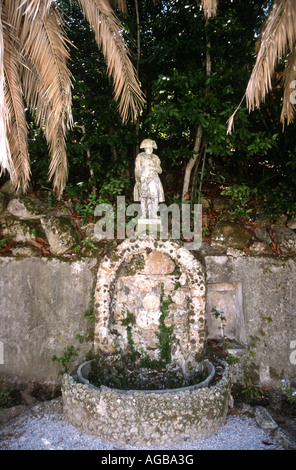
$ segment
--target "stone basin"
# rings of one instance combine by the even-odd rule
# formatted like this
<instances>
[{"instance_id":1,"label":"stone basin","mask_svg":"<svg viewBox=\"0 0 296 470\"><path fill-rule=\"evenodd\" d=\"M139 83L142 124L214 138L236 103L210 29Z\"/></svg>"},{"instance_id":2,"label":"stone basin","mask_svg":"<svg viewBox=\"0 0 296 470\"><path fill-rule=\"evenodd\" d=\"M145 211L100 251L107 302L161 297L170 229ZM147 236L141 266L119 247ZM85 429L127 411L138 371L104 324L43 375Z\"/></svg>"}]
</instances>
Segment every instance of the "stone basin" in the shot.
<instances>
[{"instance_id":1,"label":"stone basin","mask_svg":"<svg viewBox=\"0 0 296 470\"><path fill-rule=\"evenodd\" d=\"M104 386L96 387L87 381L90 370L90 361L83 363L74 377L64 373L62 384L63 409L66 420L82 431L93 435L118 445L153 446L164 446L180 443L185 440L192 440L208 437L216 431L225 421L228 408L231 384L230 373L228 364L224 363L222 377L217 381L213 383L215 368L208 360L204 360L203 365L207 370L207 376L205 380L197 384L181 388L161 390L123 390L115 389Z\"/></svg>"},{"instance_id":2,"label":"stone basin","mask_svg":"<svg viewBox=\"0 0 296 470\"><path fill-rule=\"evenodd\" d=\"M140 390L145 393L156 393L160 394L165 393L174 393L180 390L180 391L191 390L208 386L212 380L215 374L215 367L211 362L206 359L199 364L198 370L203 373L205 377L202 381L192 385L180 388L162 389ZM91 369L92 360L83 363L79 366L77 372L76 379L78 383L87 384L91 387L98 390L99 388L95 386L88 380ZM125 390L114 388L111 390L115 390L120 393L134 393L139 390Z\"/></svg>"}]
</instances>

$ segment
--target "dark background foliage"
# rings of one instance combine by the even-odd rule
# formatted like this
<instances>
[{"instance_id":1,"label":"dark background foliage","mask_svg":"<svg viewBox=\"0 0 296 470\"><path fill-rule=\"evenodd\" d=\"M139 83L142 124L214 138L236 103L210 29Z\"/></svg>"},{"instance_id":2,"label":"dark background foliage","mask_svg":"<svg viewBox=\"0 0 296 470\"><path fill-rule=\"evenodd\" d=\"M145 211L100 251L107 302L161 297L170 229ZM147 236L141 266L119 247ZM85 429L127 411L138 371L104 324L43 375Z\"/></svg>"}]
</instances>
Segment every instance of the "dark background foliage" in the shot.
<instances>
[{"instance_id":1,"label":"dark background foliage","mask_svg":"<svg viewBox=\"0 0 296 470\"><path fill-rule=\"evenodd\" d=\"M294 197L296 177L295 135L293 123L284 129L279 122L282 98L280 62L273 89L260 109L248 114L244 100L235 118L235 130L232 135L227 135L227 120L242 100L255 59L255 43L270 6L271 1L239 0L220 0L217 15L206 23L200 2L183 0L145 0L128 2L128 14L118 13L123 25L123 31L146 98L146 105L137 124L122 125L113 97L112 86L106 74L106 64L95 42L93 33L84 18L76 1L59 0L65 18L67 35L72 43L70 68L73 75L73 111L75 126L68 135L67 148L69 164L68 182L65 192L68 197L87 198L91 193L101 200L113 201L119 194L131 199L134 180L134 161L142 139L148 137L156 140L163 169L162 179L168 199L180 198L186 164L192 155L197 127L201 124L203 131L203 146L206 150L205 171L201 176L201 168L195 167L191 192L197 184L205 195L210 185L222 189L227 186L244 184L257 190L257 197L272 210L294 214L295 208ZM31 117L27 115L30 132L29 146L32 165L32 189L51 188L47 179L48 165L48 152L41 132L34 127ZM206 74L206 50L211 58L211 75ZM137 40L137 28L140 28L140 45ZM137 20L137 7L139 12L139 24ZM137 54L140 46L140 61Z\"/></svg>"}]
</instances>

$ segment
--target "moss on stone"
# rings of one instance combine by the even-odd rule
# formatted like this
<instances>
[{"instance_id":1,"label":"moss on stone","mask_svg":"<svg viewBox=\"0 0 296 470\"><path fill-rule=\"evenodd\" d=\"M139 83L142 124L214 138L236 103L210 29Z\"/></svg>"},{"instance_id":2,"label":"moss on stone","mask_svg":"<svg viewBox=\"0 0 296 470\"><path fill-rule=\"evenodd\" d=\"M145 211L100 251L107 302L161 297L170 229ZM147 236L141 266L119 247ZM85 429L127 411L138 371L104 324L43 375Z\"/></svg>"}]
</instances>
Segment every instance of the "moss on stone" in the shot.
<instances>
[{"instance_id":1,"label":"moss on stone","mask_svg":"<svg viewBox=\"0 0 296 470\"><path fill-rule=\"evenodd\" d=\"M145 265L145 261L143 255L141 254L136 254L129 260L125 260L120 266L116 273L117 277L120 277L133 276L142 271L143 271Z\"/></svg>"}]
</instances>

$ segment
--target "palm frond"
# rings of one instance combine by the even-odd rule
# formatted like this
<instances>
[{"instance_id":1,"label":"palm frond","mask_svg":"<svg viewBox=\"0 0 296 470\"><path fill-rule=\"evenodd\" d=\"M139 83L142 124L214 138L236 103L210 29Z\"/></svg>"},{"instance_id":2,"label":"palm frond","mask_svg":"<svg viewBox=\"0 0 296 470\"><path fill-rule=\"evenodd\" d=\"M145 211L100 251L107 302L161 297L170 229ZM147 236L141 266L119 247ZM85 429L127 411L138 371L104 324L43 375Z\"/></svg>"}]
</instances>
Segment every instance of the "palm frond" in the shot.
<instances>
[{"instance_id":1,"label":"palm frond","mask_svg":"<svg viewBox=\"0 0 296 470\"><path fill-rule=\"evenodd\" d=\"M41 15L43 17L46 15L50 7L54 0L21 0L18 9L23 11L26 16L30 18L33 22L37 16L37 15Z\"/></svg>"},{"instance_id":2,"label":"palm frond","mask_svg":"<svg viewBox=\"0 0 296 470\"><path fill-rule=\"evenodd\" d=\"M111 6L115 9L117 8L122 12L127 13L127 7L126 0L110 0L110 2Z\"/></svg>"},{"instance_id":3,"label":"palm frond","mask_svg":"<svg viewBox=\"0 0 296 470\"><path fill-rule=\"evenodd\" d=\"M203 7L205 18L208 19L212 17L216 16L218 3L218 0L203 0Z\"/></svg>"},{"instance_id":4,"label":"palm frond","mask_svg":"<svg viewBox=\"0 0 296 470\"><path fill-rule=\"evenodd\" d=\"M59 196L65 188L68 174L68 166L66 149L65 142L65 134L64 129L63 122L59 121L54 123L54 124L45 128L45 132L46 138L49 143L50 152L51 158L49 169L49 177L50 181L53 177L53 186L56 190Z\"/></svg>"},{"instance_id":5,"label":"palm frond","mask_svg":"<svg viewBox=\"0 0 296 470\"><path fill-rule=\"evenodd\" d=\"M295 109L294 104L296 103L291 102L291 94L295 88L296 72L296 51L294 51L289 54L287 58L287 63L283 75L282 80L284 92L283 93L283 102L281 114L281 121L284 125L286 121L288 125L293 122L295 113Z\"/></svg>"},{"instance_id":6,"label":"palm frond","mask_svg":"<svg viewBox=\"0 0 296 470\"><path fill-rule=\"evenodd\" d=\"M259 108L261 102L264 102L266 95L272 88L272 80L278 60L294 50L296 35L296 2L293 0L276 0L273 6L273 8L264 25L261 32L260 38L257 44L257 48L258 52L256 62L247 86L246 95L246 99L249 110L254 110L255 107Z\"/></svg>"},{"instance_id":7,"label":"palm frond","mask_svg":"<svg viewBox=\"0 0 296 470\"><path fill-rule=\"evenodd\" d=\"M3 37L2 14L2 6L0 3L0 146L1 150L0 155L0 176L5 169L9 173L12 181L14 180L14 169L11 154L7 137L7 112L5 100L4 85L5 81L4 70L4 42Z\"/></svg>"},{"instance_id":8,"label":"palm frond","mask_svg":"<svg viewBox=\"0 0 296 470\"><path fill-rule=\"evenodd\" d=\"M24 108L23 93L20 78L20 65L21 61L20 54L12 34L9 30L9 24L3 30L3 35L5 43L3 62L4 62L5 80L4 86L5 102L8 117L7 134L14 171L16 188L25 190L30 178L30 162L27 144L28 131Z\"/></svg>"},{"instance_id":9,"label":"palm frond","mask_svg":"<svg viewBox=\"0 0 296 470\"><path fill-rule=\"evenodd\" d=\"M234 129L234 118L238 110L239 110L246 95L244 93L243 99L242 97L241 101L233 113L229 118L227 121L227 134L232 134L232 133Z\"/></svg>"},{"instance_id":10,"label":"palm frond","mask_svg":"<svg viewBox=\"0 0 296 470\"><path fill-rule=\"evenodd\" d=\"M29 89L27 103L33 116L35 115L35 121L38 126L42 128L48 145L51 159L49 169L49 180L53 179L53 186L59 195L61 194L66 184L66 178L68 170L66 151L66 134L67 128L62 118L57 121L51 103L47 101L47 96L43 89L42 82L38 71L34 65L28 61L22 72L22 79L24 90ZM34 87L31 89L32 83L34 83Z\"/></svg>"},{"instance_id":11,"label":"palm frond","mask_svg":"<svg viewBox=\"0 0 296 470\"><path fill-rule=\"evenodd\" d=\"M61 192L66 184L67 172L67 163L65 143L66 132L72 126L73 120L72 116L71 75L66 63L70 59L68 50L69 44L63 29L62 17L55 0L0 0L0 112L0 142L3 150L0 159L1 169L8 169L17 186L24 189L30 177L30 164L27 146L27 129L24 106L28 106L34 116L38 125L43 128L51 156L48 176L53 179L54 188ZM144 98L139 85L134 68L130 60L122 35L122 29L111 5L123 11L126 11L126 0L98 0L79 0L85 15L93 28L97 42L105 57L107 64L107 73L113 78L115 99L119 101L119 109L124 122L130 117L135 120L144 103ZM5 28L2 27L5 19Z\"/></svg>"},{"instance_id":12,"label":"palm frond","mask_svg":"<svg viewBox=\"0 0 296 470\"><path fill-rule=\"evenodd\" d=\"M56 120L59 120L62 115L69 127L72 121L71 104L71 78L67 64L67 60L70 58L67 47L67 41L63 33L62 26L62 20L58 11L54 3L53 3L45 16L37 15L33 23L29 17L25 16L23 21L23 25L20 37L23 55L30 60L30 61L38 71L42 87L45 104L50 103ZM30 99L35 92L34 88L35 84L32 82L26 90L26 98Z\"/></svg>"},{"instance_id":13,"label":"palm frond","mask_svg":"<svg viewBox=\"0 0 296 470\"><path fill-rule=\"evenodd\" d=\"M108 0L79 0L85 16L93 29L98 46L101 48L107 64L107 74L113 78L114 92L115 100L119 102L119 109L123 122L127 121L129 117L135 121L144 103L144 97L137 80L135 70L128 56L128 52L122 36L121 26Z\"/></svg>"},{"instance_id":14,"label":"palm frond","mask_svg":"<svg viewBox=\"0 0 296 470\"><path fill-rule=\"evenodd\" d=\"M36 123L44 128L45 137L49 146L51 161L49 171L49 179L54 178L54 187L59 193L64 189L67 173L65 138L66 131L72 126L71 95L71 76L67 64L69 57L66 40L62 28L62 20L59 12L53 3L45 15L37 15L33 23L29 17L25 16L21 33L21 41L26 62L22 72L24 90L29 109L36 115Z\"/></svg>"}]
</instances>

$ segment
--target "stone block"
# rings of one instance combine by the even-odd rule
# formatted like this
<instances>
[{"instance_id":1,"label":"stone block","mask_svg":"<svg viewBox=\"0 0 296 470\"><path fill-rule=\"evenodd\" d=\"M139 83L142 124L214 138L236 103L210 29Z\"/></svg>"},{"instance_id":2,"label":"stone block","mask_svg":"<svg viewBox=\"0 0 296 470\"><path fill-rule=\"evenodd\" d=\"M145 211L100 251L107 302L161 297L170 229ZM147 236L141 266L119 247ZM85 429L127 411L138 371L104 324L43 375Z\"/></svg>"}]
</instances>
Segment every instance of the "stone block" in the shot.
<instances>
[{"instance_id":1,"label":"stone block","mask_svg":"<svg viewBox=\"0 0 296 470\"><path fill-rule=\"evenodd\" d=\"M240 281L235 283L218 283L208 284L207 289L207 318L208 334L210 338L220 338L225 337L230 340L235 341L242 345L246 345L246 332L244 315L243 310L243 304L242 285ZM213 314L213 309L221 314L217 319ZM226 319L221 322L221 315Z\"/></svg>"},{"instance_id":2,"label":"stone block","mask_svg":"<svg viewBox=\"0 0 296 470\"><path fill-rule=\"evenodd\" d=\"M0 260L0 339L3 345L4 363L0 365L0 375L8 380L23 383L33 380L37 382L50 384L58 383L60 367L57 363L52 362L51 357L55 354L59 357L63 356L65 348L73 345L75 349L79 349L79 362L91 348L92 344L87 342L80 344L75 338L76 334L88 336L89 322L82 314L89 308L94 279L92 268L96 261L95 259L64 261L57 259L32 257L24 259L2 258Z\"/></svg>"},{"instance_id":3,"label":"stone block","mask_svg":"<svg viewBox=\"0 0 296 470\"><path fill-rule=\"evenodd\" d=\"M8 218L1 220L1 229L3 237L11 241L16 242L30 242L35 240L36 236L38 236L42 238L46 238L43 230L38 220L20 220L12 218Z\"/></svg>"},{"instance_id":4,"label":"stone block","mask_svg":"<svg viewBox=\"0 0 296 470\"><path fill-rule=\"evenodd\" d=\"M214 248L218 248L226 250L228 248L232 248L242 250L247 246L250 241L252 237L252 232L247 231L236 222L226 220L222 220L217 223L212 233L211 238L211 244Z\"/></svg>"},{"instance_id":5,"label":"stone block","mask_svg":"<svg viewBox=\"0 0 296 470\"><path fill-rule=\"evenodd\" d=\"M49 216L40 220L48 241L50 245L50 250L53 254L57 255L62 254L73 248L79 244L79 237L69 218L65 217L55 217Z\"/></svg>"},{"instance_id":6,"label":"stone block","mask_svg":"<svg viewBox=\"0 0 296 470\"><path fill-rule=\"evenodd\" d=\"M296 287L296 262L294 258L288 257L275 257L258 256L254 257L248 256L237 258L226 256L206 256L205 260L207 279L207 285L231 283L241 283L242 289L242 302L245 325L245 332L247 345L251 342L251 336L259 336L260 340L255 349L255 354L252 360L258 375L258 381L262 380L261 385L272 386L280 386L280 381L283 376L289 377L292 382L296 380L296 370L290 359L291 351L290 343L296 339L296 299L295 295ZM265 336L260 334L261 329ZM235 304L234 297L233 308Z\"/></svg>"},{"instance_id":7,"label":"stone block","mask_svg":"<svg viewBox=\"0 0 296 470\"><path fill-rule=\"evenodd\" d=\"M276 227L274 227L275 231L274 242L280 245L281 250L285 253L295 253L296 251L296 233L291 229L283 225Z\"/></svg>"},{"instance_id":8,"label":"stone block","mask_svg":"<svg viewBox=\"0 0 296 470\"><path fill-rule=\"evenodd\" d=\"M264 228L260 227L256 227L254 231L255 236L259 239L258 240L267 244L269 244L273 241L272 240L269 234Z\"/></svg>"},{"instance_id":9,"label":"stone block","mask_svg":"<svg viewBox=\"0 0 296 470\"><path fill-rule=\"evenodd\" d=\"M154 250L153 252L149 254L145 264L145 273L148 274L172 274L175 269L175 265L173 261L167 254Z\"/></svg>"},{"instance_id":10,"label":"stone block","mask_svg":"<svg viewBox=\"0 0 296 470\"><path fill-rule=\"evenodd\" d=\"M10 200L7 206L7 211L12 215L21 219L39 219L42 217L44 217L48 209L47 204L35 198L29 197L27 198L19 199L15 198Z\"/></svg>"},{"instance_id":11,"label":"stone block","mask_svg":"<svg viewBox=\"0 0 296 470\"><path fill-rule=\"evenodd\" d=\"M279 427L268 411L263 407L258 406L255 410L255 420L259 427L267 431L273 431Z\"/></svg>"}]
</instances>

